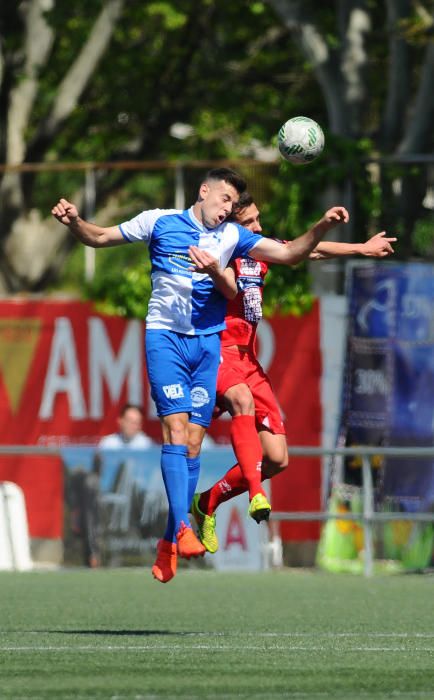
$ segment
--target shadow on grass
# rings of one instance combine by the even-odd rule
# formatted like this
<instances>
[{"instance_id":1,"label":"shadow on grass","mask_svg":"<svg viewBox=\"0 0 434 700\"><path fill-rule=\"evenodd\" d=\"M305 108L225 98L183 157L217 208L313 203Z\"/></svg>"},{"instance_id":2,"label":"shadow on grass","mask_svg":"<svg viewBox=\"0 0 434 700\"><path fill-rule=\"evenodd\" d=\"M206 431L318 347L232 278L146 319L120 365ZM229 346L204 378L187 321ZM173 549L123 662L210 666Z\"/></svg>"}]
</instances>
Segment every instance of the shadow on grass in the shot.
<instances>
[{"instance_id":1,"label":"shadow on grass","mask_svg":"<svg viewBox=\"0 0 434 700\"><path fill-rule=\"evenodd\" d=\"M52 634L69 635L110 636L144 636L142 637L151 636L170 636L182 636L190 633L180 632L175 632L168 630L119 630L103 629L69 629L67 630L43 630L44 633Z\"/></svg>"}]
</instances>

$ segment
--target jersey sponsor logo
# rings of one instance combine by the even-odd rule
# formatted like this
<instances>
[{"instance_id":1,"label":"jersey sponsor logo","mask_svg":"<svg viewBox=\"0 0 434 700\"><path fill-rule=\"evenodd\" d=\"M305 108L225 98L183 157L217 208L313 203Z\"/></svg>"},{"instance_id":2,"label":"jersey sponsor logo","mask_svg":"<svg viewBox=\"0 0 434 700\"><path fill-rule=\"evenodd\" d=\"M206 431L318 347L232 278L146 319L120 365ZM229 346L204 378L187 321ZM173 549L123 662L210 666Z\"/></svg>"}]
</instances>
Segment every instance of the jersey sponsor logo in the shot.
<instances>
[{"instance_id":1,"label":"jersey sponsor logo","mask_svg":"<svg viewBox=\"0 0 434 700\"><path fill-rule=\"evenodd\" d=\"M173 400L174 399L184 398L184 394L182 386L179 383L177 384L166 385L162 387L166 398Z\"/></svg>"},{"instance_id":2,"label":"jersey sponsor logo","mask_svg":"<svg viewBox=\"0 0 434 700\"><path fill-rule=\"evenodd\" d=\"M245 320L252 323L258 323L262 317L262 296L259 287L249 287L243 291L243 307Z\"/></svg>"},{"instance_id":3,"label":"jersey sponsor logo","mask_svg":"<svg viewBox=\"0 0 434 700\"><path fill-rule=\"evenodd\" d=\"M182 270L184 272L189 271L189 269L193 264L189 256L185 254L179 253L173 253L168 256L169 262L172 266L176 269Z\"/></svg>"},{"instance_id":4,"label":"jersey sponsor logo","mask_svg":"<svg viewBox=\"0 0 434 700\"><path fill-rule=\"evenodd\" d=\"M264 285L264 281L261 277L257 276L239 276L237 280L238 291L243 291L250 288L257 287L261 287Z\"/></svg>"},{"instance_id":5,"label":"jersey sponsor logo","mask_svg":"<svg viewBox=\"0 0 434 700\"><path fill-rule=\"evenodd\" d=\"M247 258L242 258L240 265L240 274L243 275L255 276L260 277L261 275L261 263L253 259Z\"/></svg>"},{"instance_id":6,"label":"jersey sponsor logo","mask_svg":"<svg viewBox=\"0 0 434 700\"><path fill-rule=\"evenodd\" d=\"M210 402L210 398L207 390L203 387L194 387L191 392L191 396L192 406L196 408L202 407Z\"/></svg>"}]
</instances>

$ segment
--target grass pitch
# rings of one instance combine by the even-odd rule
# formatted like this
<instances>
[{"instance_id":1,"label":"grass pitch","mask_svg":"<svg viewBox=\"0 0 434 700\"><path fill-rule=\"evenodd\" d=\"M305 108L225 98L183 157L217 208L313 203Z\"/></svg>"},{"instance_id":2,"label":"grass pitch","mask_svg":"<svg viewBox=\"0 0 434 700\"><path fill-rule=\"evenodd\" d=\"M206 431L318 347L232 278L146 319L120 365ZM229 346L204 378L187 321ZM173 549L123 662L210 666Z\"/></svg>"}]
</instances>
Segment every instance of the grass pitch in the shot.
<instances>
[{"instance_id":1,"label":"grass pitch","mask_svg":"<svg viewBox=\"0 0 434 700\"><path fill-rule=\"evenodd\" d=\"M365 578L291 570L256 574L218 573L207 571L182 571L170 584L162 585L153 580L149 570L88 570L0 574L0 698L18 700L80 700L84 698L123 700L174 698L201 700L232 698L271 700L278 698L368 700L389 698L418 699L434 698L434 577L430 575Z\"/></svg>"}]
</instances>

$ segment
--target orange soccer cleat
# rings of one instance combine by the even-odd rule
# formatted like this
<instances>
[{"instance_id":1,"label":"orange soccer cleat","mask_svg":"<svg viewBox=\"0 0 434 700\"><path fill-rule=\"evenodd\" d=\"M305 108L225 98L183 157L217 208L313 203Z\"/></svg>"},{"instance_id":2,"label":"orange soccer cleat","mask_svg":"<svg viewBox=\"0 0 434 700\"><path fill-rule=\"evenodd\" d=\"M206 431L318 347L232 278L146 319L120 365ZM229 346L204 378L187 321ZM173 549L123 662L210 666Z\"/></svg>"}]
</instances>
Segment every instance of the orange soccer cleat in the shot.
<instances>
[{"instance_id":1,"label":"orange soccer cleat","mask_svg":"<svg viewBox=\"0 0 434 700\"><path fill-rule=\"evenodd\" d=\"M177 533L177 549L179 556L188 559L195 557L203 556L206 550L202 543L197 538L191 527L186 526L184 522L181 522L181 525Z\"/></svg>"},{"instance_id":2,"label":"orange soccer cleat","mask_svg":"<svg viewBox=\"0 0 434 700\"><path fill-rule=\"evenodd\" d=\"M167 582L175 576L177 567L177 545L167 540L161 539L157 545L157 556L154 564L152 568L152 573L153 577L163 583Z\"/></svg>"}]
</instances>

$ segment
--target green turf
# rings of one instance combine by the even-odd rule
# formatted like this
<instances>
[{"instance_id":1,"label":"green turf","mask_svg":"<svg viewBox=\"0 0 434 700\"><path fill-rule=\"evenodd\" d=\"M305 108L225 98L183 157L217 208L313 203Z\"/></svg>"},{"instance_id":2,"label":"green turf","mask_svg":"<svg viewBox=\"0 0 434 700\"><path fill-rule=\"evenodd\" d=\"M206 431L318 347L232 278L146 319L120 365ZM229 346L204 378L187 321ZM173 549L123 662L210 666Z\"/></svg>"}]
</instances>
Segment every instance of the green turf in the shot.
<instances>
[{"instance_id":1,"label":"green turf","mask_svg":"<svg viewBox=\"0 0 434 700\"><path fill-rule=\"evenodd\" d=\"M154 582L148 570L120 570L0 573L0 662L0 698L18 700L104 698L136 700L167 697L203 700L213 698L293 698L333 699L434 698L434 579L431 575L376 577L372 579L292 570L257 574L227 574L204 571L183 571L167 586Z\"/></svg>"}]
</instances>

